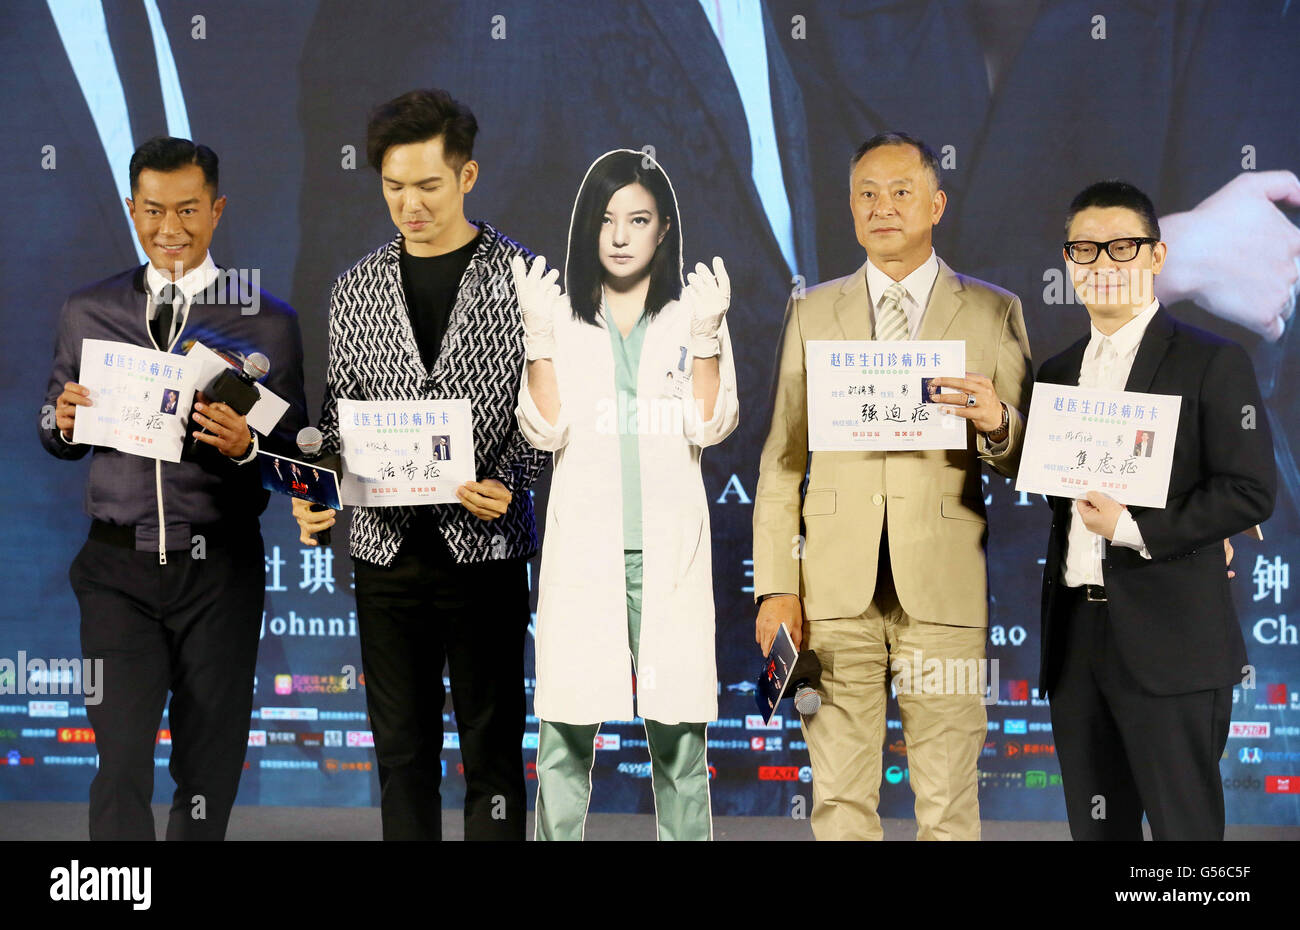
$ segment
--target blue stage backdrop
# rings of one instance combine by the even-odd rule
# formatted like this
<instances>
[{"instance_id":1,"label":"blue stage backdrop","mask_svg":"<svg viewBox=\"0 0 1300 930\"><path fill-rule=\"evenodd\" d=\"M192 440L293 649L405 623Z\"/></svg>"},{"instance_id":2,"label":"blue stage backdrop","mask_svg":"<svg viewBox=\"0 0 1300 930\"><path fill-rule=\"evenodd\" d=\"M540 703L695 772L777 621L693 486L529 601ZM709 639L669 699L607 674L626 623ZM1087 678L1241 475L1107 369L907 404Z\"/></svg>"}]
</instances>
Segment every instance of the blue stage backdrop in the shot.
<instances>
[{"instance_id":1,"label":"blue stage backdrop","mask_svg":"<svg viewBox=\"0 0 1300 930\"><path fill-rule=\"evenodd\" d=\"M0 154L0 288L6 361L0 383L3 531L0 535L0 660L78 658L78 613L67 570L88 529L81 502L87 464L50 459L35 436L60 306L68 291L141 262L123 206L129 153L148 127L125 124L122 89L153 80L164 101L156 129L201 140L219 152L228 205L212 247L219 264L258 272L263 287L290 300L300 314L313 408L321 397L329 282L393 233L375 174L364 166L364 126L371 106L416 86L444 86L478 114L481 175L466 210L560 265L573 195L592 158L614 147L646 148L664 165L678 190L687 264L723 255L735 286L729 318L741 388L741 427L703 459L713 530L721 715L708 732L715 813L799 816L809 806L811 772L797 720L787 715L764 728L755 714L751 539L752 504L779 328L790 289L850 273L864 261L847 208L848 155L861 139L886 128L914 132L940 152L949 202L935 245L948 264L1021 295L1036 361L1087 333L1086 311L1070 298L1059 253L1063 213L1074 192L1100 176L1125 176L1154 195L1171 248L1161 296L1177 316L1242 342L1253 355L1275 435L1281 490L1262 542L1237 539L1235 597L1256 687L1236 689L1224 774L1229 822L1300 824L1300 622L1288 564L1300 554L1296 337L1268 332L1297 274L1294 222L1300 162L1300 10L1294 0L1053 0L1005 3L753 0L762 22L747 32L707 0L628 0L602 5L536 0L265 3L241 0L201 6L169 0L103 0L144 9L143 61L116 61L100 1L14 0L0 10L5 125ZM345 532L336 530L334 551L301 547L285 498L274 499L264 519L267 599L241 804L372 805L378 800ZM1036 696L1041 564L1050 516L1046 502L989 473L990 655L1000 666L981 771L983 816L999 819L1065 818L1047 704ZM0 681L0 799L84 800L98 759L81 696L49 693L59 676L18 674ZM646 737L638 720L606 725L597 757L593 810L652 812ZM907 756L894 704L884 749L883 814L911 816ZM457 807L464 796L453 707L447 706L445 805ZM157 739L157 801L170 798L168 719ZM531 717L521 755L532 779L537 722ZM534 491L544 514L547 478Z\"/></svg>"}]
</instances>

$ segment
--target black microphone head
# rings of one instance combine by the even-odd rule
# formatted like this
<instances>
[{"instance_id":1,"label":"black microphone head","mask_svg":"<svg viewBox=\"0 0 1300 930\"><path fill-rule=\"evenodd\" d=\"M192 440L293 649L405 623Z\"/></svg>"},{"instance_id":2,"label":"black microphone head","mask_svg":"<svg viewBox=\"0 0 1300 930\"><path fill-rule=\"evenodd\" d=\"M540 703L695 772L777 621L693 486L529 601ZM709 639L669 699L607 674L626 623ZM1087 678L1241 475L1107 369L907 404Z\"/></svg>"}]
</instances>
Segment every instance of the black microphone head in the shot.
<instances>
[{"instance_id":1,"label":"black microphone head","mask_svg":"<svg viewBox=\"0 0 1300 930\"><path fill-rule=\"evenodd\" d=\"M323 442L323 436L319 429L311 426L301 428L297 435L296 440L300 452L306 456L314 456L319 453Z\"/></svg>"},{"instance_id":2,"label":"black microphone head","mask_svg":"<svg viewBox=\"0 0 1300 930\"><path fill-rule=\"evenodd\" d=\"M261 380L269 371L270 362L267 356L260 352L253 352L244 358L243 365L243 372L254 380Z\"/></svg>"}]
</instances>

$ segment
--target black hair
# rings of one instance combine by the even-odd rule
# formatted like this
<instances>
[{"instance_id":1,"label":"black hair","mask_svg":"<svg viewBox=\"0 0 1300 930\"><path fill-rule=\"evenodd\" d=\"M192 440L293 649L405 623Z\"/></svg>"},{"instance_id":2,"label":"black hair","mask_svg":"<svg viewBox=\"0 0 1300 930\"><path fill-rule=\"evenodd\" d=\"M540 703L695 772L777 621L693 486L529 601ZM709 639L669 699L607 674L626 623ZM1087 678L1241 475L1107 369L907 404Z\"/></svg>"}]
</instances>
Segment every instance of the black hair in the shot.
<instances>
[{"instance_id":1,"label":"black hair","mask_svg":"<svg viewBox=\"0 0 1300 930\"><path fill-rule=\"evenodd\" d=\"M421 89L405 93L375 108L370 117L367 129L366 147L368 162L377 171L381 171L383 159L388 149L394 146L428 141L442 136L444 161L458 173L473 156L473 146L477 131L477 120L469 108L451 97L449 93L440 89Z\"/></svg>"},{"instance_id":2,"label":"black hair","mask_svg":"<svg viewBox=\"0 0 1300 930\"><path fill-rule=\"evenodd\" d=\"M935 191L941 188L941 169L939 157L934 150L921 139L908 133L899 131L890 131L876 134L862 143L850 159L850 173L867 153L877 148L890 145L906 145L915 148L927 170L931 173Z\"/></svg>"},{"instance_id":3,"label":"black hair","mask_svg":"<svg viewBox=\"0 0 1300 930\"><path fill-rule=\"evenodd\" d=\"M219 178L218 157L212 149L187 139L158 136L146 141L135 150L129 164L129 182L132 195L136 192L140 173L145 169L163 172L172 172L191 164L199 166L203 172L206 185L210 188L214 199L217 195Z\"/></svg>"},{"instance_id":4,"label":"black hair","mask_svg":"<svg viewBox=\"0 0 1300 930\"><path fill-rule=\"evenodd\" d=\"M670 223L668 234L658 247L650 263L649 284L644 312L650 320L668 303L679 298L681 293L682 236L675 195L671 184L661 166L645 152L624 149L605 153L589 168L577 195L571 221L565 272L565 286L575 318L599 326L602 282L605 271L599 260L599 237L604 214L614 193L630 184L640 184L653 196L661 220Z\"/></svg>"},{"instance_id":5,"label":"black hair","mask_svg":"<svg viewBox=\"0 0 1300 930\"><path fill-rule=\"evenodd\" d=\"M1138 214L1144 227L1144 236L1160 239L1161 235L1157 214L1152 199L1133 184L1117 178L1109 178L1091 184L1072 199L1065 221L1065 237L1069 237L1070 226L1078 213L1091 207L1121 207L1129 209Z\"/></svg>"}]
</instances>

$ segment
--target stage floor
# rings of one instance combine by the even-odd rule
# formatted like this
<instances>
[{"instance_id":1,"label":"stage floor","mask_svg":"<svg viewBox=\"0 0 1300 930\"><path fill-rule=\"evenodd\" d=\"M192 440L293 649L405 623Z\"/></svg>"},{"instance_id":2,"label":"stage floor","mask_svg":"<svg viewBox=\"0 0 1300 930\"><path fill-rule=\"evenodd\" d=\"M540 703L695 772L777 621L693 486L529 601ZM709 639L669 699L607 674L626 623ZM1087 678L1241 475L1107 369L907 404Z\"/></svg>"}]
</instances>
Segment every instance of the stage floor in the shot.
<instances>
[{"instance_id":1,"label":"stage floor","mask_svg":"<svg viewBox=\"0 0 1300 930\"><path fill-rule=\"evenodd\" d=\"M227 839L259 841L274 840L381 840L379 813L377 808L335 808L235 806ZM79 841L87 837L86 804L45 802L0 802L0 841L39 840ZM713 820L716 841L774 840L809 841L814 839L809 822L775 817L718 817ZM593 840L653 840L656 834L653 815L591 814L588 819L587 838ZM1062 822L985 821L982 826L984 840L1069 840L1068 826ZM1227 840L1300 840L1300 828L1253 825L1230 825L1227 829ZM885 819L884 826L886 840L914 840L915 824L909 820ZM460 811L443 811L444 839L459 840L463 834L463 820ZM159 839L163 839L168 807L153 805ZM531 837L532 817L530 812L528 833Z\"/></svg>"}]
</instances>

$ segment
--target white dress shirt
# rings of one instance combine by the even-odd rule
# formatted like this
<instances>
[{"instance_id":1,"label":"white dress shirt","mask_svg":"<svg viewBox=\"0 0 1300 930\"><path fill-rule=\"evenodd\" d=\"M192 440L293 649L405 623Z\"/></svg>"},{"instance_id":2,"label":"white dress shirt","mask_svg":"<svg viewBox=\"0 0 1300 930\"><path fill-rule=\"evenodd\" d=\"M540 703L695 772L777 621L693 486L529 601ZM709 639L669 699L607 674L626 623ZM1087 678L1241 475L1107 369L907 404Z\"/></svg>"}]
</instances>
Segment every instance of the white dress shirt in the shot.
<instances>
[{"instance_id":1,"label":"white dress shirt","mask_svg":"<svg viewBox=\"0 0 1300 930\"><path fill-rule=\"evenodd\" d=\"M932 250L929 258L916 269L900 281L907 293L902 302L902 308L909 323L909 338L916 339L935 282L939 272L939 265L936 253ZM876 317L886 290L896 282L867 259L866 282L872 310L872 330L874 333Z\"/></svg>"},{"instance_id":2,"label":"white dress shirt","mask_svg":"<svg viewBox=\"0 0 1300 930\"><path fill-rule=\"evenodd\" d=\"M168 284L174 284L182 294L182 304L174 312L167 344L157 347L162 351L168 351L182 329L194 296L205 290L217 277L219 272L208 252L202 263L173 282L165 276L151 263L146 266L146 287L149 294L146 304L146 319L150 324L155 319L159 308L156 298Z\"/></svg>"},{"instance_id":3,"label":"white dress shirt","mask_svg":"<svg viewBox=\"0 0 1300 930\"><path fill-rule=\"evenodd\" d=\"M1091 325L1091 338L1084 352L1078 385L1082 387L1114 391L1124 391L1141 339L1159 307L1158 301L1153 301L1141 312L1108 337ZM1088 530L1076 507L1072 504L1067 546L1063 569L1063 579L1066 586L1103 585L1104 538ZM1131 514L1125 509L1118 518L1112 543L1139 551L1143 558L1150 558L1139 529Z\"/></svg>"}]
</instances>

